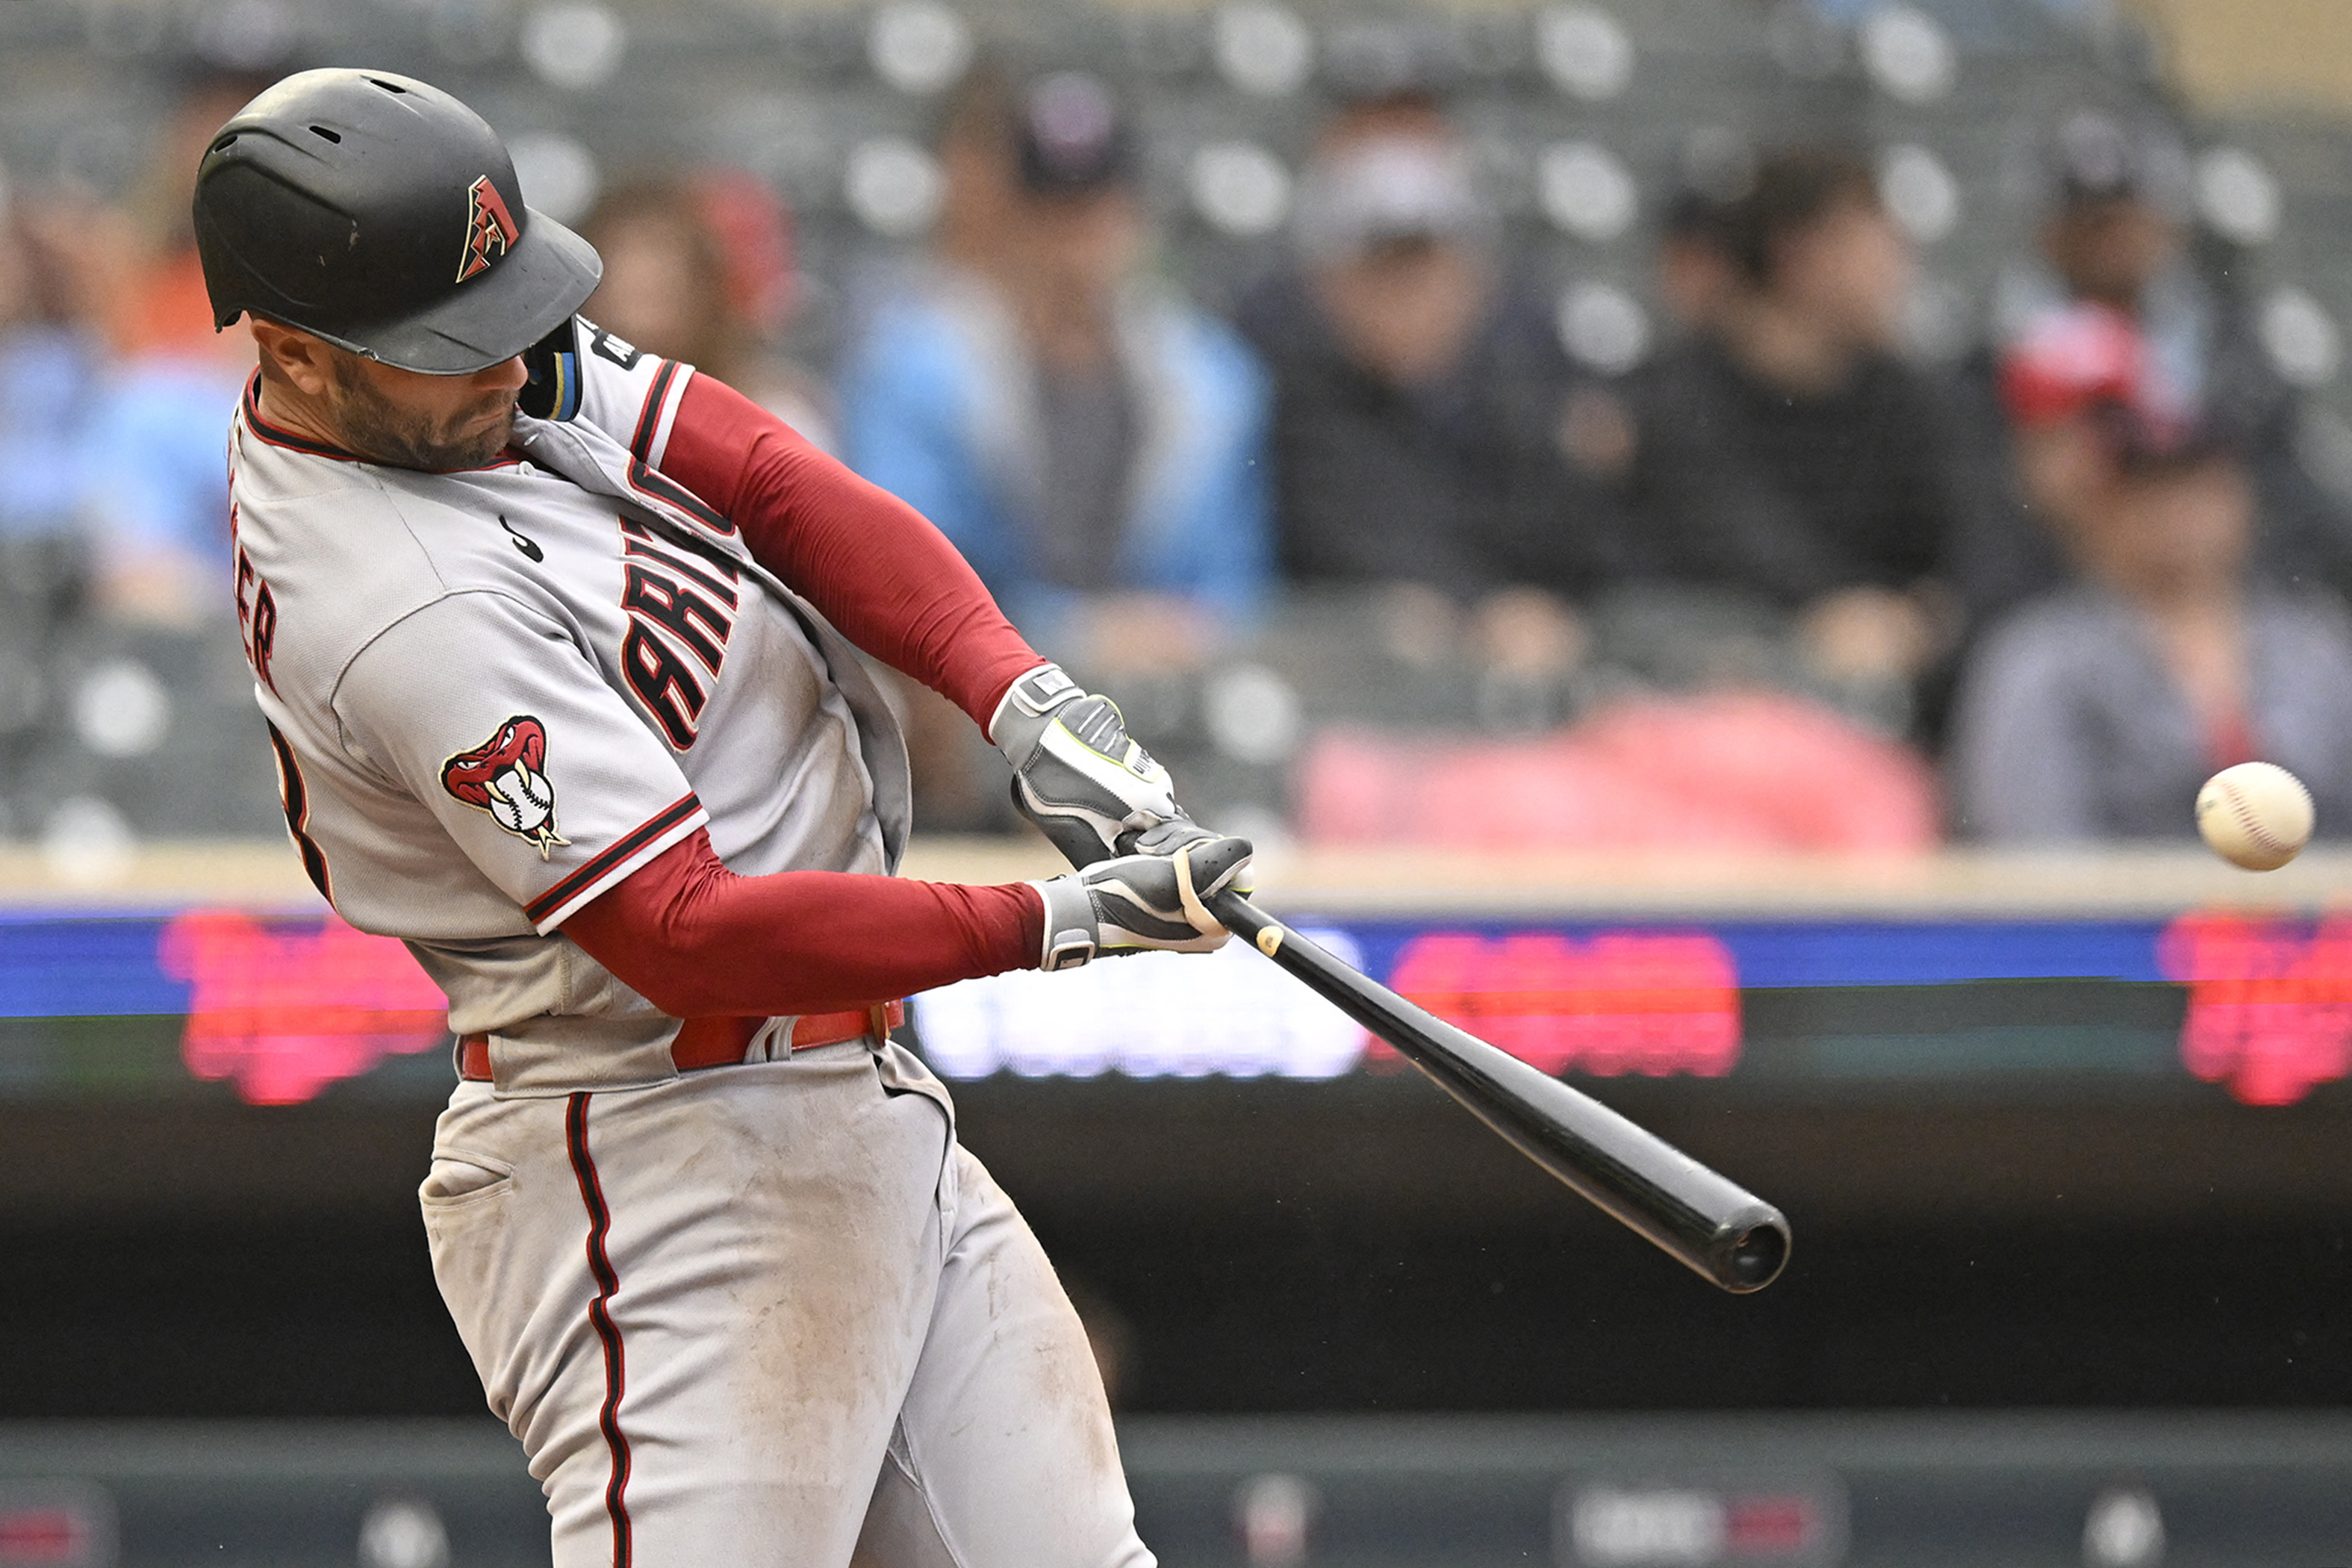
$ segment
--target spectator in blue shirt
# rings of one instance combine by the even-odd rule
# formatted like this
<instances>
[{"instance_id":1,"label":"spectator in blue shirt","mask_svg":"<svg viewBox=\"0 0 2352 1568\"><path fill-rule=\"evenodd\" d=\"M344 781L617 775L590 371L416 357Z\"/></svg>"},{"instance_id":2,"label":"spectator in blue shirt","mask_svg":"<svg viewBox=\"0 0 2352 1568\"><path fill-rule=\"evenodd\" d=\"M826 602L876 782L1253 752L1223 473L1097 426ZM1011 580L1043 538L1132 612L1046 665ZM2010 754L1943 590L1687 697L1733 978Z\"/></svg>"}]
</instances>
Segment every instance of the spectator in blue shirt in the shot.
<instances>
[{"instance_id":1,"label":"spectator in blue shirt","mask_svg":"<svg viewBox=\"0 0 2352 1568\"><path fill-rule=\"evenodd\" d=\"M199 72L150 149L149 169L119 206L88 214L74 228L71 268L98 297L83 307L106 331L110 361L98 382L95 403L81 428L82 520L93 538L98 607L106 617L125 625L189 630L233 616L229 505L225 456L227 426L254 364L253 348L243 331L216 331L195 248L190 205L195 169L219 126L268 82L237 72Z\"/></svg>"},{"instance_id":2,"label":"spectator in blue shirt","mask_svg":"<svg viewBox=\"0 0 2352 1568\"><path fill-rule=\"evenodd\" d=\"M60 543L71 534L81 496L78 434L94 398L100 351L92 334L73 321L64 301L54 299L38 248L21 223L0 204L0 471L7 477L0 490L0 534L11 552Z\"/></svg>"},{"instance_id":3,"label":"spectator in blue shirt","mask_svg":"<svg viewBox=\"0 0 2352 1568\"><path fill-rule=\"evenodd\" d=\"M1092 78L1070 72L1045 78L1017 95L982 86L952 120L947 139L948 219L925 270L876 310L848 357L840 390L845 456L855 469L916 505L951 538L1034 642L1092 671L1193 667L1252 615L1269 585L1269 488L1263 462L1270 391L1255 357L1234 332L1139 273L1147 224L1130 185L1135 138L1106 89Z\"/></svg>"}]
</instances>

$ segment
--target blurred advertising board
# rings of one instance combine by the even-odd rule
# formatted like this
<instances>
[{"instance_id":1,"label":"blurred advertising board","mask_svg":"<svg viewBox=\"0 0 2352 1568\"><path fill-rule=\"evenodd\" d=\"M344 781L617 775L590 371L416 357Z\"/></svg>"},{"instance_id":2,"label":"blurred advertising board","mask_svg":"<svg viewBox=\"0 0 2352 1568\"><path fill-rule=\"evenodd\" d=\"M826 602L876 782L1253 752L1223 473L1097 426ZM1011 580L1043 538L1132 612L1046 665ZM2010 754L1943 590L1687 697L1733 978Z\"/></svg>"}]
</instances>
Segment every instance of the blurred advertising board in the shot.
<instances>
[{"instance_id":1,"label":"blurred advertising board","mask_svg":"<svg viewBox=\"0 0 2352 1568\"><path fill-rule=\"evenodd\" d=\"M1738 919L1701 921L1295 919L1301 931L1437 1014L1555 1073L1704 1077L1755 1084L2126 1076L2220 1084L2248 1104L2287 1104L2352 1069L2352 919L2200 912L2163 919ZM332 916L202 908L129 913L17 911L0 915L0 1096L164 1091L221 1082L252 1103L298 1103L351 1079L436 1094L448 1083L441 995L399 942L358 932ZM944 1077L1328 1078L1396 1069L1394 1055L1237 943L1207 959L1151 955L1100 963L1071 974L1015 973L950 986L919 998L913 1016L921 1048Z\"/></svg>"}]
</instances>

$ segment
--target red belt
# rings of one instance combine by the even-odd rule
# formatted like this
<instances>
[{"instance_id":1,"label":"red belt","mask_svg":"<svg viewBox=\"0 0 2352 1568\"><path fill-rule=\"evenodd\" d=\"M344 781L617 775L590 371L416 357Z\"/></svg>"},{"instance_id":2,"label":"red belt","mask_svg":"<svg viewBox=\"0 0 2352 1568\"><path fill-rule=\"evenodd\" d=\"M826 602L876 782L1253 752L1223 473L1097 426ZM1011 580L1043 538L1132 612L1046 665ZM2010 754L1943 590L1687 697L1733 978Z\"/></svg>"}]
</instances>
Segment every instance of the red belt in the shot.
<instances>
[{"instance_id":1,"label":"red belt","mask_svg":"<svg viewBox=\"0 0 2352 1568\"><path fill-rule=\"evenodd\" d=\"M684 1021L670 1047L674 1064L679 1072L742 1064L751 1039L770 1020L757 1017L706 1017ZM793 1026L790 1048L794 1051L859 1039L883 1040L906 1019L903 1002L894 1001L866 1008L799 1017ZM488 1035L475 1034L461 1037L457 1044L460 1076L467 1081L491 1081L492 1076Z\"/></svg>"}]
</instances>

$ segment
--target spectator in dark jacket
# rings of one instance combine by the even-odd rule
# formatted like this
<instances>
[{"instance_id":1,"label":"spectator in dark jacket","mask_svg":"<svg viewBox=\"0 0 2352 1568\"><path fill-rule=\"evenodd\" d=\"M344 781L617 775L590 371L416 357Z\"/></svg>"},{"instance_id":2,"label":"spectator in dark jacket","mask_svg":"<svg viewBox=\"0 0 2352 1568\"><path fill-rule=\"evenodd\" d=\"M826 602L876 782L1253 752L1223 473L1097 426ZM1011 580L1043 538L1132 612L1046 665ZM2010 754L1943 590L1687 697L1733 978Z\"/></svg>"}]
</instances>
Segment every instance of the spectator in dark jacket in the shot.
<instances>
[{"instance_id":1,"label":"spectator in dark jacket","mask_svg":"<svg viewBox=\"0 0 2352 1568\"><path fill-rule=\"evenodd\" d=\"M1908 247L1882 207L1869 167L1843 154L1801 150L1765 159L1747 194L1722 212L1718 227L1732 275L1698 331L1652 363L1633 388L1637 446L1633 472L1633 504L1649 564L1668 579L1753 595L1795 616L1815 668L1836 680L1908 680L1936 649L1937 621L1919 590L1937 563L1953 506L1942 410L1937 393L1892 352L1912 273Z\"/></svg>"},{"instance_id":2,"label":"spectator in dark jacket","mask_svg":"<svg viewBox=\"0 0 2352 1568\"><path fill-rule=\"evenodd\" d=\"M1478 188L1469 152L1432 100L1410 93L1344 107L1324 131L1303 177L1297 229L1300 265L1262 285L1243 305L1239 321L1276 374L1275 452L1280 564L1293 584L1422 584L1529 627L1548 619L1564 628L1566 601L1587 594L1619 570L1618 511L1602 473L1623 456L1622 420L1598 389L1580 386L1544 306L1509 282L1495 258L1496 217Z\"/></svg>"},{"instance_id":3,"label":"spectator in dark jacket","mask_svg":"<svg viewBox=\"0 0 2352 1568\"><path fill-rule=\"evenodd\" d=\"M2136 402L2193 414L2200 425L2228 433L2260 500L2249 569L2278 582L2315 581L2352 593L2352 521L2341 501L2315 481L2299 455L2305 403L2271 362L2223 241L2209 235L2204 251L2194 248L2186 219L2189 159L2178 139L2164 128L2083 109L2057 121L2042 146L2043 210L2036 255L2003 274L1997 310L1998 340L1971 358L1961 379L1971 487L1978 494L1954 542L1948 577L1979 621L2065 581L2069 568L2051 531L2053 497L2038 492L2037 454L2013 447L1995 388L1999 363L2021 345L2108 320L2130 330L2137 343Z\"/></svg>"}]
</instances>

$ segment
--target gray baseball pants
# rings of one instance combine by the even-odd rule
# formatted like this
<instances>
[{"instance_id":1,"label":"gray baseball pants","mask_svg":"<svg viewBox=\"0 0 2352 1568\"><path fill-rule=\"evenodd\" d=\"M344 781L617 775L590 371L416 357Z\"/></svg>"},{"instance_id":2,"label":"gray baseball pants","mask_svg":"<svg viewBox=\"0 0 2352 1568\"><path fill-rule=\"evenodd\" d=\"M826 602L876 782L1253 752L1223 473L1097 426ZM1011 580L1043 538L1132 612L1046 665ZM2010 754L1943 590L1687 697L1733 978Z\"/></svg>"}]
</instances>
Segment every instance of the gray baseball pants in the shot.
<instances>
[{"instance_id":1,"label":"gray baseball pants","mask_svg":"<svg viewBox=\"0 0 2352 1568\"><path fill-rule=\"evenodd\" d=\"M520 1439L549 1500L555 1568L697 1568L714 1563L814 1568L1153 1568L1137 1534L1108 1411L1083 1329L1042 1250L1011 1202L956 1140L946 1090L903 1048L851 1043L805 1050L782 1062L702 1070L646 1089L498 1100L488 1084L462 1083L438 1123L432 1170L420 1193L437 1282L495 1411Z\"/></svg>"}]
</instances>

